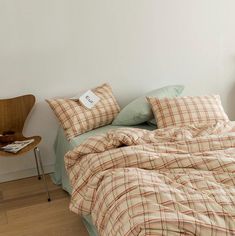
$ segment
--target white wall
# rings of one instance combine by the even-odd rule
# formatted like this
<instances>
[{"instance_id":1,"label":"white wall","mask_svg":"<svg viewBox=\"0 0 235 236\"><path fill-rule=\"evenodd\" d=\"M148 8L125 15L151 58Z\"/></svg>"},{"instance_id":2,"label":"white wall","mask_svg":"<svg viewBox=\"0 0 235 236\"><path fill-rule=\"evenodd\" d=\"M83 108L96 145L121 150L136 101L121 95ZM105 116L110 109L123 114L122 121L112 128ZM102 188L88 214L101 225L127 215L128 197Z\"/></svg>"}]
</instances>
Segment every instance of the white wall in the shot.
<instances>
[{"instance_id":1,"label":"white wall","mask_svg":"<svg viewBox=\"0 0 235 236\"><path fill-rule=\"evenodd\" d=\"M38 134L43 137L41 148L47 170L49 171L55 159L52 146L55 138L58 125L57 121L43 99L58 96L68 96L80 93L104 82L109 82L122 105L148 90L170 84L185 84L185 94L197 94L220 93L224 106L231 119L235 119L234 101L235 97L235 0L117 0L113 1L105 0L0 0L0 97L4 98L29 93L35 94L38 101L29 121L25 128L25 134L31 135ZM34 174L34 162L30 154L23 158L15 159L0 158L0 181Z\"/></svg>"}]
</instances>

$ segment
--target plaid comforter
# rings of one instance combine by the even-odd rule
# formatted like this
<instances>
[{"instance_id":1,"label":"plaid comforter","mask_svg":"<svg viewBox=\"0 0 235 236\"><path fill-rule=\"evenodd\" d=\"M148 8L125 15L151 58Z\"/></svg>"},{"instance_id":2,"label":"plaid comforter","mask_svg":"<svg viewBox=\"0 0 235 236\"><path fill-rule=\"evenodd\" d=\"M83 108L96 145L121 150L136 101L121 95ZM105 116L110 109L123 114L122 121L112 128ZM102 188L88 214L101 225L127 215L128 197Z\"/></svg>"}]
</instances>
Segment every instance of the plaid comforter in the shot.
<instances>
[{"instance_id":1,"label":"plaid comforter","mask_svg":"<svg viewBox=\"0 0 235 236\"><path fill-rule=\"evenodd\" d=\"M235 127L233 122L219 123L209 126L189 126L182 128L168 128L152 131L130 128L123 128L90 138L73 150L67 153L65 157L66 166L73 189L70 208L74 212L82 215L91 214L100 235L110 236L143 235L235 235Z\"/></svg>"}]
</instances>

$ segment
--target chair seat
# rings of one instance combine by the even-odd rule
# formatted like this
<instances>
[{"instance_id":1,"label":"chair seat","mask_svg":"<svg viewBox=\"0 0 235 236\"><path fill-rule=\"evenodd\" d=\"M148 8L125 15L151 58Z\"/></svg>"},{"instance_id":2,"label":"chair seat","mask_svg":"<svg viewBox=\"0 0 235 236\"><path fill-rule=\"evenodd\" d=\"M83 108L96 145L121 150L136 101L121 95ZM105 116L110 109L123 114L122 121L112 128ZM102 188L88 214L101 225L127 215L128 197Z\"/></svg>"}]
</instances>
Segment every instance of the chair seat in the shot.
<instances>
[{"instance_id":1,"label":"chair seat","mask_svg":"<svg viewBox=\"0 0 235 236\"><path fill-rule=\"evenodd\" d=\"M25 147L19 151L20 152L14 153L6 152L1 150L0 153L0 158L1 156L4 157L17 157L26 153L32 150L40 143L41 139L41 137L39 136L25 137L21 135L20 135L18 136L17 137L17 141L22 141L31 139L35 139L33 140L35 141ZM0 143L0 147L7 145L5 144L4 144Z\"/></svg>"}]
</instances>

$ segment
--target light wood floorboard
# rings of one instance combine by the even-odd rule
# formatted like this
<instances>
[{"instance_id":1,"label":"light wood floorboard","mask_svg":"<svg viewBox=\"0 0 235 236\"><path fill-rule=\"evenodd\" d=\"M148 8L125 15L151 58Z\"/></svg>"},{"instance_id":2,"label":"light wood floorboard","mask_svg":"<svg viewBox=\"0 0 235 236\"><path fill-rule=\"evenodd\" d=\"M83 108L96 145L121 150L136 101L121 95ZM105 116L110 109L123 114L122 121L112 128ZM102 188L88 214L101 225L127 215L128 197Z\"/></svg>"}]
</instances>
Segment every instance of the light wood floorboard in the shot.
<instances>
[{"instance_id":1,"label":"light wood floorboard","mask_svg":"<svg viewBox=\"0 0 235 236\"><path fill-rule=\"evenodd\" d=\"M35 177L14 181L3 183L0 184L0 236L78 236L89 236L79 216L69 211L68 207L69 205L69 195L59 187L52 183L49 176L47 177L52 200L51 202L47 202L47 197L45 191L44 192L43 180L39 180Z\"/></svg>"}]
</instances>

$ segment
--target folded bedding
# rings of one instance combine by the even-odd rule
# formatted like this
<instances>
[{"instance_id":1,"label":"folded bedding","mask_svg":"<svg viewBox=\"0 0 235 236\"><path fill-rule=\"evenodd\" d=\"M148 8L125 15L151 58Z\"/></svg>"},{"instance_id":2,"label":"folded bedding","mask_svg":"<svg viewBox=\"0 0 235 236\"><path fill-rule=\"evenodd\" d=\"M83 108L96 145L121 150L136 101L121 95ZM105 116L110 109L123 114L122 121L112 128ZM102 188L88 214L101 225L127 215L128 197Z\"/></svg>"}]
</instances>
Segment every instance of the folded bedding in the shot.
<instances>
[{"instance_id":1,"label":"folded bedding","mask_svg":"<svg viewBox=\"0 0 235 236\"><path fill-rule=\"evenodd\" d=\"M182 127L168 127L151 131L135 128L122 128L109 131L105 133L90 137L79 145L73 150L68 152L65 157L65 163L72 188L72 193L70 209L74 212L83 216L91 215L92 219L100 235L124 236L129 235L235 235L235 123L228 121L219 121L212 124L192 124Z\"/></svg>"}]
</instances>

